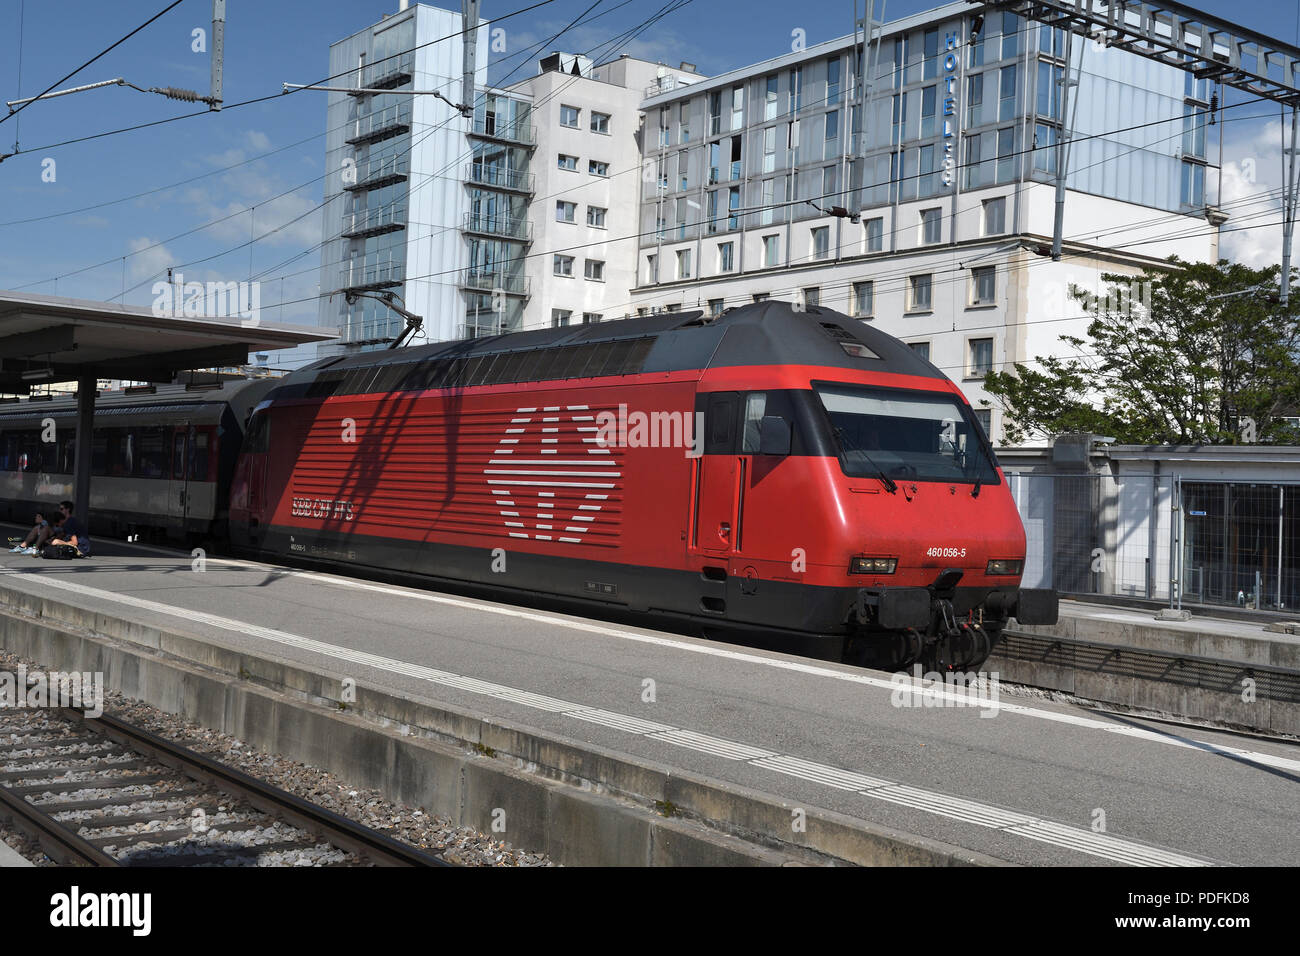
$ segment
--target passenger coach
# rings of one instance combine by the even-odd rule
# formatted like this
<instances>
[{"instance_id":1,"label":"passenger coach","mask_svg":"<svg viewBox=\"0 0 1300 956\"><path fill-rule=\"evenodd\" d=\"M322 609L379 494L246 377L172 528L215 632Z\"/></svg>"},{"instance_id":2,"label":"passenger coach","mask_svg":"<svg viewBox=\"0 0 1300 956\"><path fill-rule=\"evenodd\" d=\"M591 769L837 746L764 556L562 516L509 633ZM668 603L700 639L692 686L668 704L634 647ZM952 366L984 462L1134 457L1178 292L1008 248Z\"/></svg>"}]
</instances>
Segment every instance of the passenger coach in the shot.
<instances>
[{"instance_id":1,"label":"passenger coach","mask_svg":"<svg viewBox=\"0 0 1300 956\"><path fill-rule=\"evenodd\" d=\"M974 667L984 660L1010 614L1027 623L1055 620L1055 593L1019 589L1026 544L1018 513L989 445L958 387L906 345L862 323L826 309L769 302L728 311L716 319L697 313L675 314L327 359L290 376L255 409L232 489L229 522L234 543L267 555L295 556L345 567L377 568L691 621L707 631L734 628L834 641L849 660L897 667L918 659L937 667Z\"/></svg>"},{"instance_id":2,"label":"passenger coach","mask_svg":"<svg viewBox=\"0 0 1300 956\"><path fill-rule=\"evenodd\" d=\"M119 537L134 533L177 540L225 539L225 523L230 483L250 409L275 386L274 380L240 381L211 388L189 389L182 385L135 388L98 397L93 429L89 531ZM74 497L75 397L29 400L0 406L0 513L10 522L29 523L35 509Z\"/></svg>"}]
</instances>

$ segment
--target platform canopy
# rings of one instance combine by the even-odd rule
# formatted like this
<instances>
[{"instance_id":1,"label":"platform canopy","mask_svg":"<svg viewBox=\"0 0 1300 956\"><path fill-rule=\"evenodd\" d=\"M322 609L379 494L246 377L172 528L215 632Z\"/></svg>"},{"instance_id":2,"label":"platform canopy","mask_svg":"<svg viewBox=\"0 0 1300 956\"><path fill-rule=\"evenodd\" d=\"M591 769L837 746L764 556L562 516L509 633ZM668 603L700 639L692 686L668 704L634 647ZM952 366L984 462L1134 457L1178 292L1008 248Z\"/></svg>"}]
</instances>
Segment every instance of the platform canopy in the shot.
<instances>
[{"instance_id":1,"label":"platform canopy","mask_svg":"<svg viewBox=\"0 0 1300 956\"><path fill-rule=\"evenodd\" d=\"M0 392L27 394L31 385L53 381L76 381L90 378L167 383L180 371L247 364L249 353L276 350L335 339L335 333L314 327L271 323L238 318L198 318L158 315L150 308L26 293L0 291Z\"/></svg>"},{"instance_id":2,"label":"platform canopy","mask_svg":"<svg viewBox=\"0 0 1300 956\"><path fill-rule=\"evenodd\" d=\"M163 383L172 382L177 373L197 369L243 365L251 352L275 350L335 339L336 334L313 327L264 323L257 317L248 319L183 317L155 313L154 309L41 295L0 291L0 392L27 394L33 385L49 382L77 381L74 493L77 514L86 515L90 498L92 439L97 379L109 379Z\"/></svg>"}]
</instances>

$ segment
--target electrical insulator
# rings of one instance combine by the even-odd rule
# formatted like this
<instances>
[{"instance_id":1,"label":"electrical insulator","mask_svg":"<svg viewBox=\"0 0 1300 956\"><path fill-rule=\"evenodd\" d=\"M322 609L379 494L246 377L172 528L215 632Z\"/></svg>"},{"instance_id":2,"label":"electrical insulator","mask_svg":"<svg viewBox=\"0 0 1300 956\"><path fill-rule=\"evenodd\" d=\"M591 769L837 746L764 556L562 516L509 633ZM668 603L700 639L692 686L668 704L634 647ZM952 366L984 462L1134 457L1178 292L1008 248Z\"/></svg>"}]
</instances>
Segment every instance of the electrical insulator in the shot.
<instances>
[{"instance_id":1,"label":"electrical insulator","mask_svg":"<svg viewBox=\"0 0 1300 956\"><path fill-rule=\"evenodd\" d=\"M156 88L151 91L169 98L189 102L196 102L200 100L200 94L191 90L168 87Z\"/></svg>"}]
</instances>

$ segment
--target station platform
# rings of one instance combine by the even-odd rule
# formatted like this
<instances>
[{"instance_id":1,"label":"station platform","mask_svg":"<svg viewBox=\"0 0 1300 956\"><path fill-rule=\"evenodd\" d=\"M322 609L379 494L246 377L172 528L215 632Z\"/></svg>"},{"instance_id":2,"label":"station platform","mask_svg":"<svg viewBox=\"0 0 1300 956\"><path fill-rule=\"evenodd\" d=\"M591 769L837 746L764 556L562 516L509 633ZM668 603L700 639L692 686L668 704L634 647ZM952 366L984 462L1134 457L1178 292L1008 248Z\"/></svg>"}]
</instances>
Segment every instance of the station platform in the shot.
<instances>
[{"instance_id":1,"label":"station platform","mask_svg":"<svg viewBox=\"0 0 1300 956\"><path fill-rule=\"evenodd\" d=\"M1292 865L1300 854L1300 808L1292 789L1300 779L1300 744L1095 712L1006 690L975 703L950 692L923 693L918 683L830 662L459 595L242 560L207 557L204 571L195 571L189 554L96 540L96 557L82 561L48 561L0 553L0 613L62 615L89 633L113 628L117 640L150 644L163 632L212 649L209 663L220 663L218 649L280 662L285 669L323 675L460 717L526 729L538 743L516 763L527 771L560 747L585 748L606 763L711 782L717 794L771 794L795 816L805 809L969 851L980 860L1017 864ZM1136 626L1125 610L1082 608L1079 617L1110 629ZM1256 625L1196 620L1195 626L1245 640L1266 633Z\"/></svg>"}]
</instances>

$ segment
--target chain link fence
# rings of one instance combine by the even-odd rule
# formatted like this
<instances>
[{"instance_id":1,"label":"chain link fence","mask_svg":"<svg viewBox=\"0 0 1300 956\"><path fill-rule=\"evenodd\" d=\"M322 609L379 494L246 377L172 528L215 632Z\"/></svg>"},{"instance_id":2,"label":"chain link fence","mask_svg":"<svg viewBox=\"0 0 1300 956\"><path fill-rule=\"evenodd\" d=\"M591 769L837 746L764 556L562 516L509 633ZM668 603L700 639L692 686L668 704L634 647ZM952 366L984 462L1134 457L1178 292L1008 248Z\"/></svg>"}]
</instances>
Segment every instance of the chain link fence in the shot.
<instances>
[{"instance_id":1,"label":"chain link fence","mask_svg":"<svg viewBox=\"0 0 1300 956\"><path fill-rule=\"evenodd\" d=\"M1007 476L1027 534L1025 587L1052 587L1064 593L1110 595L1157 600L1179 608L1183 603L1224 604L1285 611L1300 606L1300 485L1188 480L1175 476L1148 474L1048 474L1012 473Z\"/></svg>"}]
</instances>

